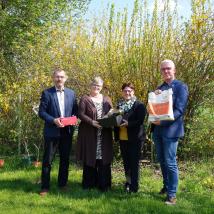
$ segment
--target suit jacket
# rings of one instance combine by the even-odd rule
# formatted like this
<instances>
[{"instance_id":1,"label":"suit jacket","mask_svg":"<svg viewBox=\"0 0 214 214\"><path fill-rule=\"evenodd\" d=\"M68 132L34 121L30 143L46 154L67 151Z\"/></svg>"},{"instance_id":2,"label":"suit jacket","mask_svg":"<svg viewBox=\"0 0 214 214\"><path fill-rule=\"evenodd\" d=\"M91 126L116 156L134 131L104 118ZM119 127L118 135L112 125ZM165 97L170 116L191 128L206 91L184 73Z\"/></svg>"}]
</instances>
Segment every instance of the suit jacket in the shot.
<instances>
[{"instance_id":1,"label":"suit jacket","mask_svg":"<svg viewBox=\"0 0 214 214\"><path fill-rule=\"evenodd\" d=\"M59 137L60 135L60 128L57 127L54 123L54 119L60 117L60 111L59 104L57 96L56 88L54 87L50 87L52 88L47 89L42 92L41 100L39 108L39 117L43 119L45 121L44 132L44 136L47 137ZM65 110L65 117L69 117L73 115L77 115L77 103L75 94L73 90L66 88L64 88L64 92ZM69 133L73 133L73 127L69 125L68 129Z\"/></svg>"},{"instance_id":2,"label":"suit jacket","mask_svg":"<svg viewBox=\"0 0 214 214\"><path fill-rule=\"evenodd\" d=\"M128 136L128 140L132 142L133 143L143 143L143 142L145 139L145 134L143 125L144 119L146 115L146 109L143 103L137 100L129 111L124 115L124 119L128 120L128 125L127 130ZM115 141L118 141L119 139L119 127L115 127Z\"/></svg>"},{"instance_id":3,"label":"suit jacket","mask_svg":"<svg viewBox=\"0 0 214 214\"><path fill-rule=\"evenodd\" d=\"M173 93L172 98L173 96L173 112L175 120L173 121L161 121L161 125L154 125L154 133L156 134L160 134L165 137L172 138L180 137L184 136L184 129L183 118L187 103L188 97L188 89L187 85L182 82L178 80L173 80L171 84L164 83L157 88L161 90L166 90L170 88L172 88Z\"/></svg>"}]
</instances>

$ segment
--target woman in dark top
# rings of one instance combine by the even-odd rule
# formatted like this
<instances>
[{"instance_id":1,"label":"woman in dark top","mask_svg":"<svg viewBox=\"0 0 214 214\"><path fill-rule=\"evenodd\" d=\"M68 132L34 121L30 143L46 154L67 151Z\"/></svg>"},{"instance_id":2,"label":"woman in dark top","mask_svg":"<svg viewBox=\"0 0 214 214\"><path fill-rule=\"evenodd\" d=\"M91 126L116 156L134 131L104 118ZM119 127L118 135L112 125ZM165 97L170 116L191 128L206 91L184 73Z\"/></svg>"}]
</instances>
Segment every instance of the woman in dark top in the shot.
<instances>
[{"instance_id":1,"label":"woman in dark top","mask_svg":"<svg viewBox=\"0 0 214 214\"><path fill-rule=\"evenodd\" d=\"M134 86L130 83L124 83L122 86L122 100L118 101L117 107L123 114L123 120L121 126L115 128L115 140L120 142L120 149L124 167L126 180L125 184L125 188L127 192L137 192L139 187L139 163L142 145L144 140L145 133L144 132L143 124L146 113L145 107L143 103L137 100L134 94Z\"/></svg>"},{"instance_id":2,"label":"woman in dark top","mask_svg":"<svg viewBox=\"0 0 214 214\"><path fill-rule=\"evenodd\" d=\"M105 96L100 93L102 89L103 83L102 79L100 77L96 77L91 84L90 91L90 95L84 95L81 99L79 105L79 112L78 112L81 122L79 126L77 145L77 159L83 162L83 173L82 184L84 189L96 187L103 191L108 190L111 186L111 163L113 156L112 133L112 128L102 128L96 120L102 117L107 114L112 107L112 103L109 97Z\"/></svg>"}]
</instances>

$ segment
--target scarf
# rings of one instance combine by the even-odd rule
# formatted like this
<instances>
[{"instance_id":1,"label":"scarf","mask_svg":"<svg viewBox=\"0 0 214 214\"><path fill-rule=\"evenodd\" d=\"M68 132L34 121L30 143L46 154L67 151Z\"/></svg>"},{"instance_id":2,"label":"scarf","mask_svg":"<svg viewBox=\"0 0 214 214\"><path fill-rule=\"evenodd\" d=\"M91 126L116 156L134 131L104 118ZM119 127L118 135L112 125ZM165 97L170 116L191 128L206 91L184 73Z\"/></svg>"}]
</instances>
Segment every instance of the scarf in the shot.
<instances>
[{"instance_id":1,"label":"scarf","mask_svg":"<svg viewBox=\"0 0 214 214\"><path fill-rule=\"evenodd\" d=\"M134 95L130 100L126 101L127 100L122 99L119 101L117 107L118 105L118 109L124 113L126 113L131 109L134 104L136 100L136 98Z\"/></svg>"}]
</instances>

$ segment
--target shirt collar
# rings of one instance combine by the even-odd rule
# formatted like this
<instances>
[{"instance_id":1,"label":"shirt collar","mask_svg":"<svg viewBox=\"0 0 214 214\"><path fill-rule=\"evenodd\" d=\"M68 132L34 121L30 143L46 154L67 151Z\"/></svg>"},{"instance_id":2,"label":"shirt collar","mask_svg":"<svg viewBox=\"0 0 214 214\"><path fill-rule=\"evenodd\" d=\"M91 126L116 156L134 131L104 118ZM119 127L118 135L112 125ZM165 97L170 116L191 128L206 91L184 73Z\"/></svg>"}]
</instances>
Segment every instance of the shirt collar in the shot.
<instances>
[{"instance_id":1,"label":"shirt collar","mask_svg":"<svg viewBox=\"0 0 214 214\"><path fill-rule=\"evenodd\" d=\"M175 79L170 82L172 83L167 84L169 83L164 82L165 85L172 86L173 84L176 80L177 79Z\"/></svg>"},{"instance_id":2,"label":"shirt collar","mask_svg":"<svg viewBox=\"0 0 214 214\"><path fill-rule=\"evenodd\" d=\"M55 86L56 91L59 92L64 92L65 88L64 90L64 86L62 89L60 89Z\"/></svg>"}]
</instances>

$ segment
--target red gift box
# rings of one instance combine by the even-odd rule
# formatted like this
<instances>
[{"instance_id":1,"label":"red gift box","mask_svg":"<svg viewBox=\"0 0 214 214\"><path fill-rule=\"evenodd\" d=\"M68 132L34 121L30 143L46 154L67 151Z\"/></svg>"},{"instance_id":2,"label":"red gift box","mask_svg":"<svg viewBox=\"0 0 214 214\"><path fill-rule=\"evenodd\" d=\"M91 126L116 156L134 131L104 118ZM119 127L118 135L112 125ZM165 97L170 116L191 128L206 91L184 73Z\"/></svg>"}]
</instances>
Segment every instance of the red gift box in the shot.
<instances>
[{"instance_id":1,"label":"red gift box","mask_svg":"<svg viewBox=\"0 0 214 214\"><path fill-rule=\"evenodd\" d=\"M75 116L71 116L73 117L69 117L61 118L60 121L64 126L72 125L76 125L77 123L77 117Z\"/></svg>"}]
</instances>

